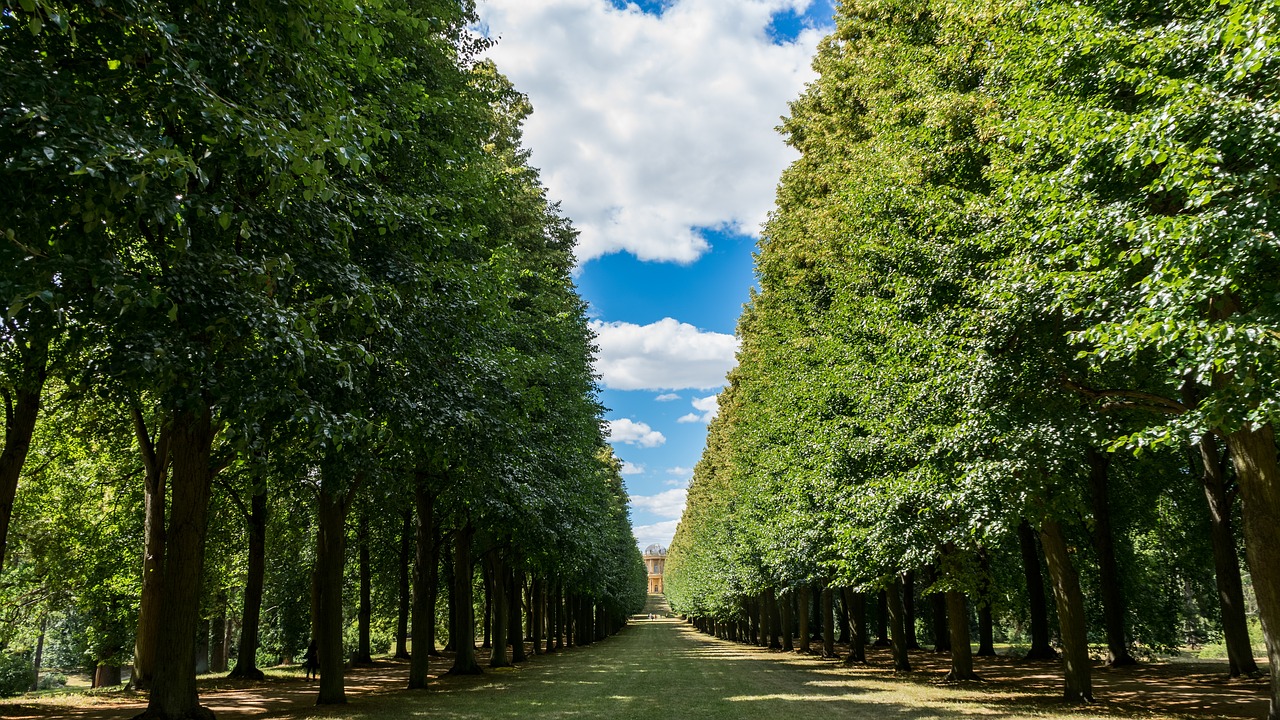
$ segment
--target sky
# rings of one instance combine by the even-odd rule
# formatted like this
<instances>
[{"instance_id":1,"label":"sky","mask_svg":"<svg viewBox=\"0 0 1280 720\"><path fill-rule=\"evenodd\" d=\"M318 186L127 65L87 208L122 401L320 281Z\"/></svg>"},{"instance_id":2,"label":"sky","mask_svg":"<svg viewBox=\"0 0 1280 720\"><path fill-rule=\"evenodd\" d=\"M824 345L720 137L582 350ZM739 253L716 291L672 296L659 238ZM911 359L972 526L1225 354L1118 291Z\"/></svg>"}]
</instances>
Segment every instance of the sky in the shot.
<instances>
[{"instance_id":1,"label":"sky","mask_svg":"<svg viewBox=\"0 0 1280 720\"><path fill-rule=\"evenodd\" d=\"M735 324L754 282L752 254L782 170L797 157L775 130L791 102L815 76L810 65L817 43L832 27L830 0L479 0L480 31L497 42L487 53L534 105L523 139L549 193L580 232L575 280L586 302L599 349L596 360L612 447L621 461L638 545L669 544L685 504L686 491L727 373L736 363Z\"/></svg>"}]
</instances>

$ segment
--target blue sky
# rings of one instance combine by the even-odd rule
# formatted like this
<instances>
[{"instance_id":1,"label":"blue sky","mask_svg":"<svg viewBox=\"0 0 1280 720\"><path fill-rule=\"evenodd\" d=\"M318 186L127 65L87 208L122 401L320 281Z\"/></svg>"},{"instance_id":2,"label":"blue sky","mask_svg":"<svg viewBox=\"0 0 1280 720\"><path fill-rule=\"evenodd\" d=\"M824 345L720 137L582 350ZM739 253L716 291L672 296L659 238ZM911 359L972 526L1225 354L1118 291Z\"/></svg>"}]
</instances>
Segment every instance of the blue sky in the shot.
<instances>
[{"instance_id":1,"label":"blue sky","mask_svg":"<svg viewBox=\"0 0 1280 720\"><path fill-rule=\"evenodd\" d=\"M773 129L813 74L809 66L816 43L831 28L831 0L480 0L481 29L498 41L489 54L531 101L535 112L526 125L525 141L550 193L580 230L577 283L589 306L600 349L597 361L615 452L623 462L638 544L668 543L684 506L685 488L703 447L716 396L734 362L736 321L754 280L751 259L760 225L770 211L779 174L795 157Z\"/></svg>"}]
</instances>

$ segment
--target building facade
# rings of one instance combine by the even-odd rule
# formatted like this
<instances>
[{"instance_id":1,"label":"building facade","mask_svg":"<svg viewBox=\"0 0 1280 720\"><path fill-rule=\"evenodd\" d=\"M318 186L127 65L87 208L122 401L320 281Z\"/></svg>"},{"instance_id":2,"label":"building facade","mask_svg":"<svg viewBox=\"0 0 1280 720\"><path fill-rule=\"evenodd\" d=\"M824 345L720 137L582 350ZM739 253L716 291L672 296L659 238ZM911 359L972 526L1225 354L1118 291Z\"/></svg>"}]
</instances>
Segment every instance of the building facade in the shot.
<instances>
[{"instance_id":1,"label":"building facade","mask_svg":"<svg viewBox=\"0 0 1280 720\"><path fill-rule=\"evenodd\" d=\"M667 549L659 544L652 544L644 550L643 557L648 573L648 593L653 594L664 594L663 575Z\"/></svg>"}]
</instances>

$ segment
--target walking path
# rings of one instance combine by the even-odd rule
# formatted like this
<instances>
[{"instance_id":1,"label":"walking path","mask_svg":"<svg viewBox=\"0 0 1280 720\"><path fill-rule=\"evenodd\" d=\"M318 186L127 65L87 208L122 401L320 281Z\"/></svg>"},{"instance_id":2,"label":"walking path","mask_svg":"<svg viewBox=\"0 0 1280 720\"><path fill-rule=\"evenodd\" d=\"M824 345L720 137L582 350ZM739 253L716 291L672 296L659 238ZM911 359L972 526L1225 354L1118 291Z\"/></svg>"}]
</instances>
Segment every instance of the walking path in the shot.
<instances>
[{"instance_id":1,"label":"walking path","mask_svg":"<svg viewBox=\"0 0 1280 720\"><path fill-rule=\"evenodd\" d=\"M215 688L202 688L202 701L223 720L255 720L259 718L446 718L450 720L518 718L723 719L838 718L845 720L913 720L980 715L990 720L1141 716L1146 719L1192 713L1263 719L1266 715L1264 682L1227 683L1219 679L1150 677L1150 668L1129 674L1098 673L1099 697L1120 700L1082 710L1061 707L1054 700L1058 684L1056 664L1030 667L1023 663L994 661L984 669L994 682L953 686L930 681L942 673L920 672L905 678L880 669L846 669L837 662L744 646L707 637L679 620L661 616L656 619L641 616L621 634L601 644L538 657L521 667L487 671L483 676L434 679L430 691L402 691L406 668L400 660L349 671L347 706L315 708L314 686L294 679L276 679L264 684L235 687L222 680ZM124 720L141 710L140 697L133 702L73 706L28 703L24 705L0 704L0 718ZM1153 697L1162 712L1150 713ZM447 668L443 658L433 672Z\"/></svg>"}]
</instances>

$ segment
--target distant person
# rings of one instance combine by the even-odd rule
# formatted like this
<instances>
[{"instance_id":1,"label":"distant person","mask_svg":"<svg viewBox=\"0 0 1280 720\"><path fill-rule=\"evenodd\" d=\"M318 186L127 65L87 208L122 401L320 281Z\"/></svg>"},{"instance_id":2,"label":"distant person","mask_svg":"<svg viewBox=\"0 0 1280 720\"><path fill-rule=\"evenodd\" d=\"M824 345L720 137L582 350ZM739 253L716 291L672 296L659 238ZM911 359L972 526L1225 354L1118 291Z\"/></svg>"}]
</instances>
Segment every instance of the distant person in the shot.
<instances>
[{"instance_id":1,"label":"distant person","mask_svg":"<svg viewBox=\"0 0 1280 720\"><path fill-rule=\"evenodd\" d=\"M316 643L313 638L308 647L304 656L302 666L305 672L307 680L318 679L319 673L318 653Z\"/></svg>"}]
</instances>

